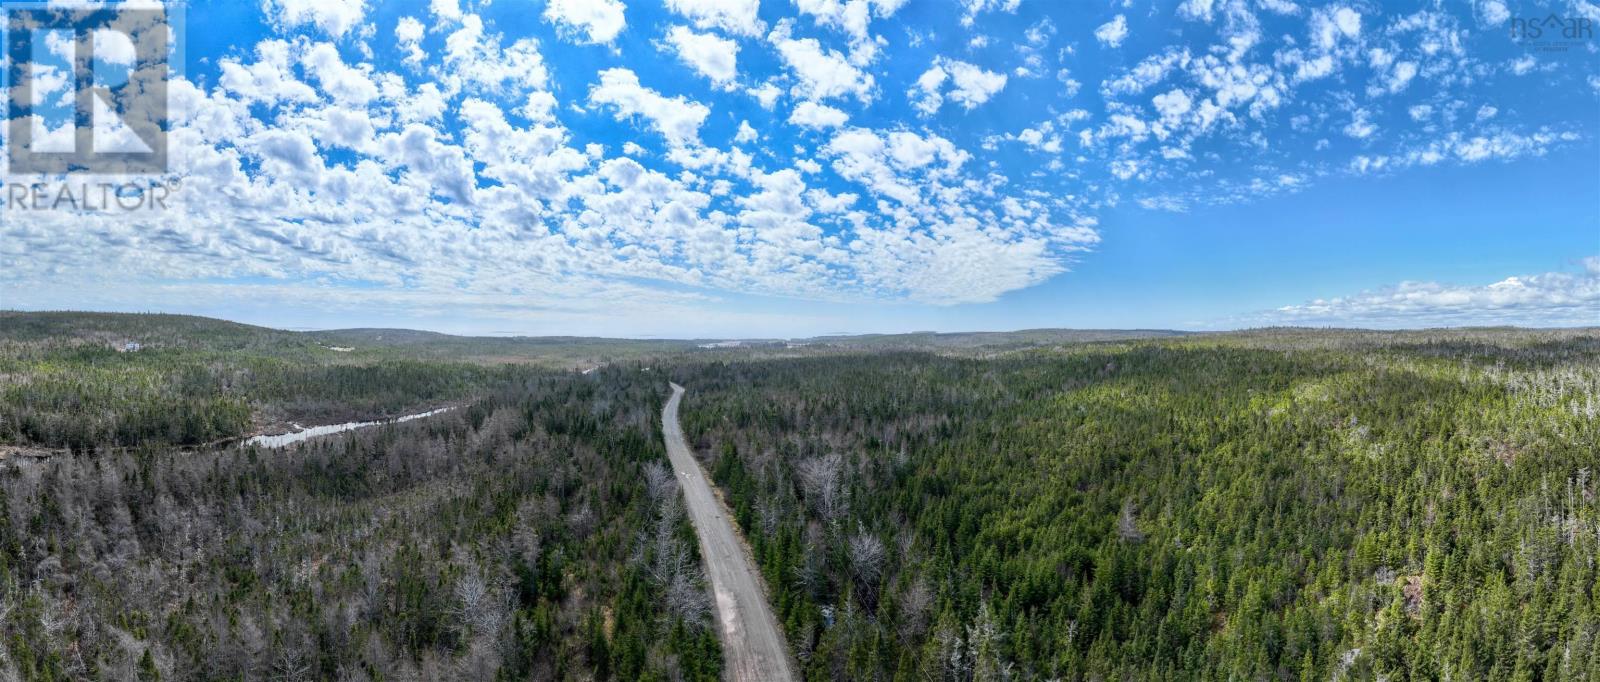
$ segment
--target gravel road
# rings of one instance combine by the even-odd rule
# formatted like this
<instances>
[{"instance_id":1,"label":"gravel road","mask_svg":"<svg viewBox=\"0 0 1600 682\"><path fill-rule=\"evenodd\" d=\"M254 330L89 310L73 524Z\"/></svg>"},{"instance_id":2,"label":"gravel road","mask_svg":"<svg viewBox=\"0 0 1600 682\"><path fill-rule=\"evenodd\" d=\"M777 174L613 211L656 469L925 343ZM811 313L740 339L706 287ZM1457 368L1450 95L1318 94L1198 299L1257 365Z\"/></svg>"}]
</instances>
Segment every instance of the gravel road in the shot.
<instances>
[{"instance_id":1,"label":"gravel road","mask_svg":"<svg viewBox=\"0 0 1600 682\"><path fill-rule=\"evenodd\" d=\"M796 681L784 636L767 599L763 584L743 541L722 503L715 495L705 475L684 438L678 419L678 410L685 388L672 383L673 394L662 411L663 435L673 467L684 492L690 518L696 530L705 567L715 598L725 658L725 679L736 681Z\"/></svg>"}]
</instances>

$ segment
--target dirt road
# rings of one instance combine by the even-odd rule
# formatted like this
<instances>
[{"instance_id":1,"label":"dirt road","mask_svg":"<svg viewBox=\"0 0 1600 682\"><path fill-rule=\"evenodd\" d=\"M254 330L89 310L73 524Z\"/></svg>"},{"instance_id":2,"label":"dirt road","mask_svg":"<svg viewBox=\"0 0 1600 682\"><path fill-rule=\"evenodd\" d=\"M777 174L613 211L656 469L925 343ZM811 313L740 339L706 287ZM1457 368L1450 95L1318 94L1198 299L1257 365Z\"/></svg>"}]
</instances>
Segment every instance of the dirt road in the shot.
<instances>
[{"instance_id":1,"label":"dirt road","mask_svg":"<svg viewBox=\"0 0 1600 682\"><path fill-rule=\"evenodd\" d=\"M796 681L784 635L775 618L757 571L734 525L716 496L683 436L678 420L678 409L685 388L672 383L673 394L662 411L663 435L673 467L684 492L690 518L696 530L706 570L715 598L726 664L725 679L736 681Z\"/></svg>"}]
</instances>

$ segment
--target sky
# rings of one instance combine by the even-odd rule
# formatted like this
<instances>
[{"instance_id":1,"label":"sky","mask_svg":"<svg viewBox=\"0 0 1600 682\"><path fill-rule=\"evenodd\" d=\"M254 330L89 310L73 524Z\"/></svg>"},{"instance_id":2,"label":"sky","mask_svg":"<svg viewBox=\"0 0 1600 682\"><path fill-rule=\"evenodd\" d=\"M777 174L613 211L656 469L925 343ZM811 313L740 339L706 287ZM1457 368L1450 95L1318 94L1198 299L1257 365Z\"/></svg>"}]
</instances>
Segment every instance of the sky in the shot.
<instances>
[{"instance_id":1,"label":"sky","mask_svg":"<svg viewBox=\"0 0 1600 682\"><path fill-rule=\"evenodd\" d=\"M1008 0L263 0L195 0L182 7L181 55L169 87L175 200L167 210L138 212L0 211L0 308L183 312L289 328L392 326L475 334L737 337L1044 327L1226 329L1274 325L1404 327L1510 324L1536 326L1600 325L1600 8L1589 0L1396 2ZM43 136L71 130L71 113L34 108ZM1553 23L1530 36L1527 19L1596 27L1568 40ZM38 102L71 96L66 78L36 86ZM37 182L5 165L4 184Z\"/></svg>"}]
</instances>

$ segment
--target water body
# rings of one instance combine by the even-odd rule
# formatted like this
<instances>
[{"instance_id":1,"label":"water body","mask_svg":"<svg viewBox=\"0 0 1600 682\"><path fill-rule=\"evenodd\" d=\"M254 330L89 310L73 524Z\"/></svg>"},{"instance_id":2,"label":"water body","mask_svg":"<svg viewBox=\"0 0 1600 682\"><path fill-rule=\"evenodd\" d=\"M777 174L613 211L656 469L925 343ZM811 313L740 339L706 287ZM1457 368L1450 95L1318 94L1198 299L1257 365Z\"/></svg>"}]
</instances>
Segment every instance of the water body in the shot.
<instances>
[{"instance_id":1,"label":"water body","mask_svg":"<svg viewBox=\"0 0 1600 682\"><path fill-rule=\"evenodd\" d=\"M404 416L390 420L384 420L360 422L353 422L304 428L288 434L255 436L245 441L245 445L256 445L272 448L282 447L311 438L379 425L405 422L435 415L455 409L454 407L445 407L421 413Z\"/></svg>"}]
</instances>

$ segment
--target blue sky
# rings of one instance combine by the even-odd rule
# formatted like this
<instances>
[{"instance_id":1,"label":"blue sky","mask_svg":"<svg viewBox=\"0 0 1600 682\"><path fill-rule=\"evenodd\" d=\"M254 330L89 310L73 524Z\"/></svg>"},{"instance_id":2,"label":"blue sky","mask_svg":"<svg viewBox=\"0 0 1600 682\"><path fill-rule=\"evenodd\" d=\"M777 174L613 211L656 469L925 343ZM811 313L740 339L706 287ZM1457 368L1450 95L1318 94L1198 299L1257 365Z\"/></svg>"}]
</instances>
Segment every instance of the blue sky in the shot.
<instances>
[{"instance_id":1,"label":"blue sky","mask_svg":"<svg viewBox=\"0 0 1600 682\"><path fill-rule=\"evenodd\" d=\"M1600 325L1600 38L1514 37L1517 19L1552 16L1600 25L1600 7L1590 2L1314 2L1223 0L1144 3L1023 0L433 0L429 2L277 0L254 3L194 1L186 7L183 76L171 85L182 201L164 214L0 213L0 307L183 311L286 327L405 326L458 332L648 336L796 336L816 333L1064 327L1234 328L1278 324L1404 327L1475 324Z\"/></svg>"}]
</instances>

